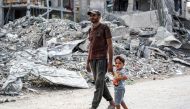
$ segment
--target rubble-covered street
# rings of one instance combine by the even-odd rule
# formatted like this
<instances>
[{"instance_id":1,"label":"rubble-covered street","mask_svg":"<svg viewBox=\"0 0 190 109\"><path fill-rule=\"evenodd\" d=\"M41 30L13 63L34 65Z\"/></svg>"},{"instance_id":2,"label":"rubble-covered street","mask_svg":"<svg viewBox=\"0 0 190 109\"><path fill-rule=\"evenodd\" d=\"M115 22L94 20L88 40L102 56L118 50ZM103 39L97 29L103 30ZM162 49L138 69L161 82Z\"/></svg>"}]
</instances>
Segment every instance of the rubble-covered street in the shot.
<instances>
[{"instance_id":1,"label":"rubble-covered street","mask_svg":"<svg viewBox=\"0 0 190 109\"><path fill-rule=\"evenodd\" d=\"M86 72L85 67L86 61L88 40L86 40L87 36L87 31L90 26L90 22L81 22L80 24L67 20L53 19L47 20L40 17L34 17L30 18L30 21L25 17L6 24L1 30L1 76L2 93L9 95L18 95L22 88L23 87L29 88L32 84L36 84L40 85L44 82L51 84L63 85L82 88L89 88L87 82L93 81L88 72ZM122 25L119 25L113 21L103 21L111 28L113 37L114 55L122 55L125 57L127 64L125 68L129 70L131 81L142 78L161 79L178 75L184 75L188 74L189 68L188 58L190 55L181 49L179 48L183 45L181 41L176 38L163 27L159 27L158 30L150 29L142 30L129 28ZM108 74L108 81L112 79ZM147 34L151 34L150 36L146 36Z\"/></svg>"},{"instance_id":2,"label":"rubble-covered street","mask_svg":"<svg viewBox=\"0 0 190 109\"><path fill-rule=\"evenodd\" d=\"M56 109L60 108L69 109L86 109L90 107L92 97L92 93L94 90L94 80L92 74L85 69L87 59L89 42L88 37L88 32L92 25L90 21L84 20L79 22L75 22L67 19L54 18L50 19L46 19L41 15L37 16L25 16L7 23L0 28L0 108L5 109L9 109L13 106L17 109L22 105L24 109ZM189 29L190 20L180 17L174 12L174 8L172 0L159 0L163 2L154 1L153 3L154 7L148 11L134 11L133 13L115 12L112 13L106 12L102 15L101 22L105 24L110 28L112 36L114 56L121 55L126 61L125 69L129 72L126 89L126 101L130 109L150 109L154 108L159 109L186 109L190 108L189 97L190 90L188 86L190 82L189 78L190 70L190 27ZM113 94L112 75L107 73L105 78L106 82ZM100 105L99 109L104 109L107 105L105 101ZM47 100L47 107L42 106L45 100ZM55 101L57 103L51 103Z\"/></svg>"},{"instance_id":3,"label":"rubble-covered street","mask_svg":"<svg viewBox=\"0 0 190 109\"><path fill-rule=\"evenodd\" d=\"M29 100L32 95L37 96L42 96L46 93L50 93L48 87L53 87L53 89L58 89L66 86L82 88L86 88L93 87L93 82L92 75L85 71L85 67L86 61L88 40L86 40L87 36L87 31L91 24L87 21L79 23L80 24L67 20L53 19L47 20L40 17L34 17L30 18L30 21L25 17L6 24L1 30L1 38L0 36L1 46L0 56L1 62L1 84L0 82L1 90L1 103L23 101L23 97L27 96ZM163 27L160 27L156 30L150 28L140 29L133 29L119 24L113 20L114 21L104 21L111 29L113 37L114 55L121 55L125 57L126 61L126 69L128 69L131 78L128 80L128 84L132 84L136 81L141 80L159 80L182 75L188 75L190 70L189 57L190 57L189 50L185 50L180 47L189 41L183 43L169 32ZM112 77L108 73L107 78L108 85L111 81ZM66 88L66 93L75 92L75 90ZM47 92L42 89L46 88ZM7 98L7 96L13 96Z\"/></svg>"}]
</instances>

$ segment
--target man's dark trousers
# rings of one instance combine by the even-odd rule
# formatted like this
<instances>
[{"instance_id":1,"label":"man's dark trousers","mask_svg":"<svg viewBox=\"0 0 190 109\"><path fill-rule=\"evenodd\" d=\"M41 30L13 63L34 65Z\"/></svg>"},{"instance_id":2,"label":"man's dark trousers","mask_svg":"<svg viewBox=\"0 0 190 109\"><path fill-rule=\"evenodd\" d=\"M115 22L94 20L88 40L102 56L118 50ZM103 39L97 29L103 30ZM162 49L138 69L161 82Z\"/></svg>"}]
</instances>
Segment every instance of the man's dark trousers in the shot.
<instances>
[{"instance_id":1,"label":"man's dark trousers","mask_svg":"<svg viewBox=\"0 0 190 109\"><path fill-rule=\"evenodd\" d=\"M92 107L96 109L99 105L100 102L102 98L102 96L108 101L110 101L114 99L112 98L110 93L107 87L105 80L105 75L107 71L107 59L94 59L90 61L90 65L92 70L95 82L95 89L96 89L94 93L94 97L92 103Z\"/></svg>"}]
</instances>

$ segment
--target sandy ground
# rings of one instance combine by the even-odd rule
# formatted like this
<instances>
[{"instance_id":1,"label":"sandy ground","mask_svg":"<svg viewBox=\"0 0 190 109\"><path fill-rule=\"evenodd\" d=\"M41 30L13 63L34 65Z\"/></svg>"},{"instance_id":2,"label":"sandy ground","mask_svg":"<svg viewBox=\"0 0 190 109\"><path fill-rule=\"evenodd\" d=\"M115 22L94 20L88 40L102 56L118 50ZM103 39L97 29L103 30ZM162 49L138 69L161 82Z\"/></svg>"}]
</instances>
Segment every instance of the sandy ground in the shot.
<instances>
[{"instance_id":1,"label":"sandy ground","mask_svg":"<svg viewBox=\"0 0 190 109\"><path fill-rule=\"evenodd\" d=\"M128 105L129 109L190 109L190 76L181 76L163 80L159 80L142 82L131 85L127 85L126 88L125 100ZM93 95L94 88L90 88L92 89L80 89L70 90L72 89L62 90L44 91L43 93L39 94L30 94L26 96L25 95L17 97L17 101L16 102L12 102L1 104L0 105L0 109L87 109L90 107ZM98 109L107 109L108 104L103 98ZM113 94L113 87L109 88L112 94Z\"/></svg>"}]
</instances>

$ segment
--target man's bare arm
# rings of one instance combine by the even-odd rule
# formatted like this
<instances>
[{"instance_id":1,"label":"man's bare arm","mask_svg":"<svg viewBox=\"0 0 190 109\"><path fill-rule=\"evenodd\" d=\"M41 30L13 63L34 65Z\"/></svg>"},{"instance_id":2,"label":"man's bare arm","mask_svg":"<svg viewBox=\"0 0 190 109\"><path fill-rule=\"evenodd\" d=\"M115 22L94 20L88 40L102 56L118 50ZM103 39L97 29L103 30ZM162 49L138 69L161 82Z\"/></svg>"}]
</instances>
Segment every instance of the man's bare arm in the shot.
<instances>
[{"instance_id":1,"label":"man's bare arm","mask_svg":"<svg viewBox=\"0 0 190 109\"><path fill-rule=\"evenodd\" d=\"M90 62L89 60L90 52L89 54L90 50L90 46L89 48L90 45L88 43L87 47L88 51L88 55L86 65L86 70L89 72L91 72L90 65L89 66Z\"/></svg>"},{"instance_id":2,"label":"man's bare arm","mask_svg":"<svg viewBox=\"0 0 190 109\"><path fill-rule=\"evenodd\" d=\"M113 49L112 42L112 38L108 38L107 40L108 48L108 72L112 72L113 75L113 67L112 63L113 57Z\"/></svg>"}]
</instances>

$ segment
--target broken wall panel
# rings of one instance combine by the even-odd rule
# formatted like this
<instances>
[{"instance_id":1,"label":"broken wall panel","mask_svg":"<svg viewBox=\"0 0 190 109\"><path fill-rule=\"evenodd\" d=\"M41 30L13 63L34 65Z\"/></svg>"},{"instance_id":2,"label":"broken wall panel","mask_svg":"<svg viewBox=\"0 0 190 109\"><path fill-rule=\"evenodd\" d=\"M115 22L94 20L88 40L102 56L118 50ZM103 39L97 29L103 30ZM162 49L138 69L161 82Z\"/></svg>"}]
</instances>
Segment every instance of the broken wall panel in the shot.
<instances>
[{"instance_id":1,"label":"broken wall panel","mask_svg":"<svg viewBox=\"0 0 190 109\"><path fill-rule=\"evenodd\" d=\"M125 15L121 16L121 19L124 20L127 25L131 28L147 28L145 27L157 28L159 26L159 22L157 18L157 11L146 11L148 12L134 13L136 14Z\"/></svg>"},{"instance_id":2,"label":"broken wall panel","mask_svg":"<svg viewBox=\"0 0 190 109\"><path fill-rule=\"evenodd\" d=\"M95 9L101 11L101 13L104 13L105 9L105 1L103 0L90 0L90 9Z\"/></svg>"}]
</instances>

